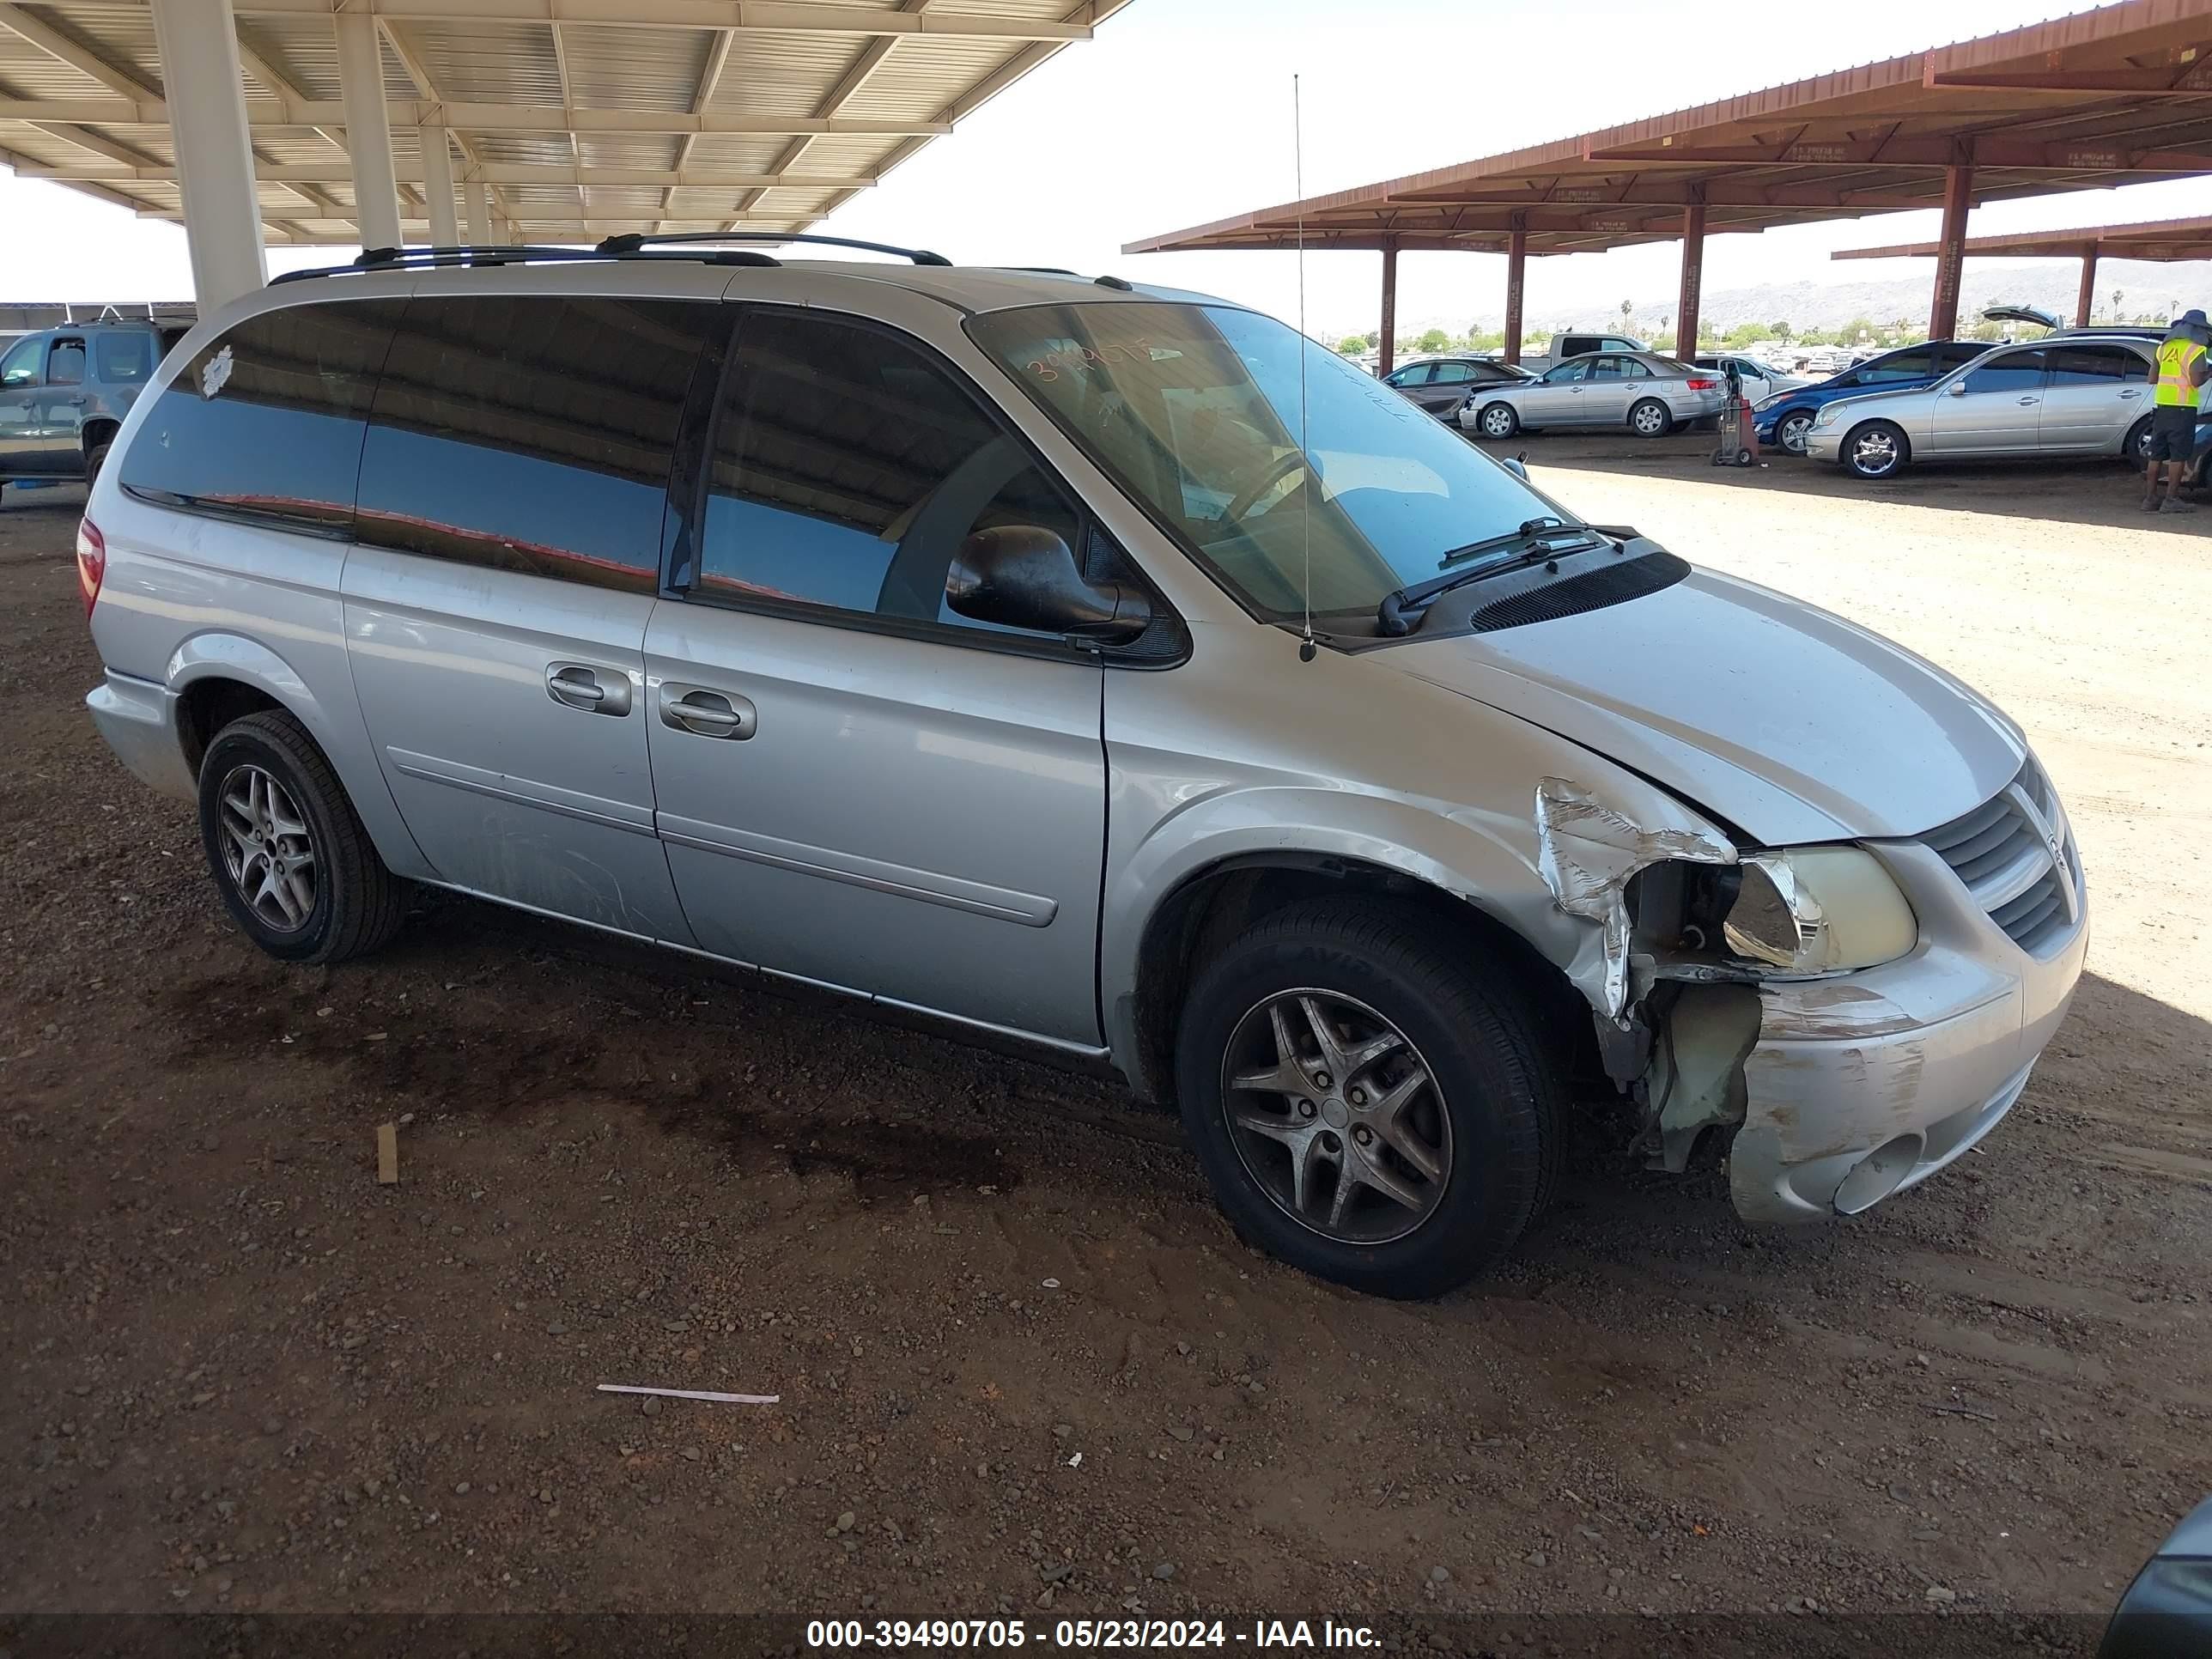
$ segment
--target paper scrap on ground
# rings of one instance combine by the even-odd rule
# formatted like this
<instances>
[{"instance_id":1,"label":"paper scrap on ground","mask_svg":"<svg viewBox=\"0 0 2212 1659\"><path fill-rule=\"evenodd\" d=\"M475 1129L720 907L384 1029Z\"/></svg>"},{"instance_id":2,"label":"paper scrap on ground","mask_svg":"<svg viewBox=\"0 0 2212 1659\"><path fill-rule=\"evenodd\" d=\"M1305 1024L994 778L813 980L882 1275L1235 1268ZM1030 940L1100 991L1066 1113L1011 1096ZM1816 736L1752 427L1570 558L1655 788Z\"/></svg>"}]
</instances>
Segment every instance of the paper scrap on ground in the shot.
<instances>
[{"instance_id":1,"label":"paper scrap on ground","mask_svg":"<svg viewBox=\"0 0 2212 1659\"><path fill-rule=\"evenodd\" d=\"M762 1395L643 1386L603 1384L598 1385L598 1391L660 1396L724 1403L761 1405L780 1403L780 1395Z\"/></svg>"}]
</instances>

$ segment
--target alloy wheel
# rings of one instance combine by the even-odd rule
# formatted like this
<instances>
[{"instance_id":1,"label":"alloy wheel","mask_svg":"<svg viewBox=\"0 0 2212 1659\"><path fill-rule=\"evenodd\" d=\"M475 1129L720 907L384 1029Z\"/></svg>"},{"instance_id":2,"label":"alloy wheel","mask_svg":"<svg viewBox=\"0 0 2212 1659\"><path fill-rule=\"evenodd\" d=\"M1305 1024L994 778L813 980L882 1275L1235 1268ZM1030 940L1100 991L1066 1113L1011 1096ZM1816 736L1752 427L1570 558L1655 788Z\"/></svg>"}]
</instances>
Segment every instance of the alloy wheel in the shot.
<instances>
[{"instance_id":1,"label":"alloy wheel","mask_svg":"<svg viewBox=\"0 0 2212 1659\"><path fill-rule=\"evenodd\" d=\"M307 817L282 782L262 767L241 763L226 775L220 793L220 829L226 869L241 899L264 925L278 933L294 933L306 926L314 910L318 861Z\"/></svg>"},{"instance_id":2,"label":"alloy wheel","mask_svg":"<svg viewBox=\"0 0 2212 1659\"><path fill-rule=\"evenodd\" d=\"M1514 421L1511 413L1501 405L1495 405L1482 413L1480 422L1486 435L1496 438L1505 438L1512 435Z\"/></svg>"},{"instance_id":3,"label":"alloy wheel","mask_svg":"<svg viewBox=\"0 0 2212 1659\"><path fill-rule=\"evenodd\" d=\"M1899 459L1894 435L1885 429L1877 428L1856 435L1851 441L1851 452L1854 467L1866 476L1881 476L1894 469Z\"/></svg>"},{"instance_id":4,"label":"alloy wheel","mask_svg":"<svg viewBox=\"0 0 2212 1659\"><path fill-rule=\"evenodd\" d=\"M1432 1070L1401 1030L1368 1006L1337 993L1303 988L1267 997L1247 1012L1233 1030L1222 1067L1222 1103L1233 1142L1247 1171L1272 1202L1306 1228L1335 1241L1376 1245L1405 1237L1427 1221L1441 1201L1452 1172L1450 1124Z\"/></svg>"},{"instance_id":5,"label":"alloy wheel","mask_svg":"<svg viewBox=\"0 0 2212 1659\"><path fill-rule=\"evenodd\" d=\"M1668 416L1656 404L1647 403L1638 405L1632 414L1633 428L1641 435L1652 436L1660 433L1668 423Z\"/></svg>"},{"instance_id":6,"label":"alloy wheel","mask_svg":"<svg viewBox=\"0 0 2212 1659\"><path fill-rule=\"evenodd\" d=\"M1777 436L1781 447L1787 453L1795 455L1802 455L1805 453L1806 439L1811 422L1810 415L1797 413L1786 417L1777 428Z\"/></svg>"}]
</instances>

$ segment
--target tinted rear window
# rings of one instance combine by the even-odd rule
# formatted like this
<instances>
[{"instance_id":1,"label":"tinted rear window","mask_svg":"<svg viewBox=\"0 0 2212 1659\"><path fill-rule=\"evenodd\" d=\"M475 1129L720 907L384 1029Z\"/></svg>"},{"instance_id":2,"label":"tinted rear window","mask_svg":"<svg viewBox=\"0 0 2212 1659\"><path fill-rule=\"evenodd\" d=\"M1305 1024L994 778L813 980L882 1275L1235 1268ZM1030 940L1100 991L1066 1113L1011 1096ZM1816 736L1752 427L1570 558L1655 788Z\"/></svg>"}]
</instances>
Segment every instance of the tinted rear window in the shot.
<instances>
[{"instance_id":1,"label":"tinted rear window","mask_svg":"<svg viewBox=\"0 0 2212 1659\"><path fill-rule=\"evenodd\" d=\"M408 303L378 390L360 471L358 536L362 540L427 556L644 592L656 587L665 491L678 418L702 341L728 317L714 303L537 295L416 299Z\"/></svg>"},{"instance_id":2,"label":"tinted rear window","mask_svg":"<svg viewBox=\"0 0 2212 1659\"><path fill-rule=\"evenodd\" d=\"M155 362L149 335L135 332L106 332L94 337L94 379L104 384L123 386L141 384L150 377Z\"/></svg>"},{"instance_id":3,"label":"tinted rear window","mask_svg":"<svg viewBox=\"0 0 2212 1659\"><path fill-rule=\"evenodd\" d=\"M303 304L249 317L194 354L162 392L123 457L121 480L124 489L148 499L340 533L349 525L365 418L402 301L362 300Z\"/></svg>"}]
</instances>

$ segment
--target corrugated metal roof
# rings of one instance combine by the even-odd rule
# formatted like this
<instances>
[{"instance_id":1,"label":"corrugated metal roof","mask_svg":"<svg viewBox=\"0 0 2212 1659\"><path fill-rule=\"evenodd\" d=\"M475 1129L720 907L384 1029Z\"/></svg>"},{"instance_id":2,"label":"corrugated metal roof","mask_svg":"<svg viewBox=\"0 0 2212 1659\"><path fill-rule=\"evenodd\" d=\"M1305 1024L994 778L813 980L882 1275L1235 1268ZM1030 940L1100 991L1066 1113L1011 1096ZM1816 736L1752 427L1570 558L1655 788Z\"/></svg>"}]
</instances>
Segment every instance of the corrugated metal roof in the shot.
<instances>
[{"instance_id":1,"label":"corrugated metal roof","mask_svg":"<svg viewBox=\"0 0 2212 1659\"><path fill-rule=\"evenodd\" d=\"M412 0L399 17L368 3L378 22L403 222L424 218L418 125L442 119L453 134L457 179L487 182L497 212L531 240L578 240L610 221L641 228L693 221L802 229L976 104L1119 10L1128 0L801 0L753 21L734 3L723 18L701 0L560 0L560 23L516 17L510 0ZM51 0L0 11L0 157L127 206L174 215L178 199L151 0ZM358 0L234 0L264 219L318 239L356 240L335 29L330 14Z\"/></svg>"}]
</instances>

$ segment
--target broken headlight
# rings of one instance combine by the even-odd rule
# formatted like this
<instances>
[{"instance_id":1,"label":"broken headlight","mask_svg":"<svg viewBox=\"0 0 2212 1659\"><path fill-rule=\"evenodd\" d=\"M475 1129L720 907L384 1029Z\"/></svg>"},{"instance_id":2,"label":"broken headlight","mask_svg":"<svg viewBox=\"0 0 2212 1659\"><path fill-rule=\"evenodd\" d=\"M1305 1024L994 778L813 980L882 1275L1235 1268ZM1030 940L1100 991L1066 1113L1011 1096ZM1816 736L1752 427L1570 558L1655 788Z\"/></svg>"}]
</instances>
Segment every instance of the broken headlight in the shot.
<instances>
[{"instance_id":1,"label":"broken headlight","mask_svg":"<svg viewBox=\"0 0 2212 1659\"><path fill-rule=\"evenodd\" d=\"M1870 967L1905 955L1917 940L1917 921L1899 888L1879 860L1860 847L1820 846L1746 854L1739 860L1736 892L1722 923L1722 935L1729 952L1789 975L1818 975Z\"/></svg>"}]
</instances>

